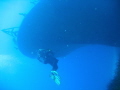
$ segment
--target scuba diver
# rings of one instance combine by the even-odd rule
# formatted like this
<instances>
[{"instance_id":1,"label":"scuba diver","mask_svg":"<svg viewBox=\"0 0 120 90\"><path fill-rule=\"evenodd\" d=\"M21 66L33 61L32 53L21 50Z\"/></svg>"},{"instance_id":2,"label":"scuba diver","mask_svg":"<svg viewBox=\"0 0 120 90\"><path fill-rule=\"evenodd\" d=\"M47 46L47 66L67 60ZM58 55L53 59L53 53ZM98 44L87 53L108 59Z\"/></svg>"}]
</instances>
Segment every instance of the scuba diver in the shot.
<instances>
[{"instance_id":1,"label":"scuba diver","mask_svg":"<svg viewBox=\"0 0 120 90\"><path fill-rule=\"evenodd\" d=\"M52 50L48 49L39 49L38 52L37 59L44 64L50 64L52 67L51 73L50 77L56 82L56 84L60 85L60 78L57 72L58 67L57 62L58 64L58 60L54 57L54 52L53 54Z\"/></svg>"}]
</instances>

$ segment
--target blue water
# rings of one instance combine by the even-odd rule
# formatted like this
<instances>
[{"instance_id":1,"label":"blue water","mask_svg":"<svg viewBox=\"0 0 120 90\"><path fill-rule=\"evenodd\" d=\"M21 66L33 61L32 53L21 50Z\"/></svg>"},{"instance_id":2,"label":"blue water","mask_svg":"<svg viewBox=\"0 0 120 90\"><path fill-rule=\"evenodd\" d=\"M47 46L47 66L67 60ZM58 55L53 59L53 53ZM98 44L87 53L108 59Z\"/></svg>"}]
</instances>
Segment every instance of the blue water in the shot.
<instances>
[{"instance_id":1,"label":"blue water","mask_svg":"<svg viewBox=\"0 0 120 90\"><path fill-rule=\"evenodd\" d=\"M115 48L101 45L85 45L85 46L78 49L72 52L68 55L64 57L58 58L59 60L59 64L58 62L59 67L58 72L61 78L61 84L60 86L56 85L56 84L49 76L51 68L51 66L49 65L45 65L41 63L37 60L35 59L31 59L22 55L21 54L18 50L18 52L10 56L12 57L10 58L15 59L10 61L11 66L6 67L6 69L4 68L3 67L4 71L1 70L1 75L0 79L2 84L1 85L8 89L0 89L3 90L108 90L106 89L109 82L114 76L114 69L115 71L117 57Z\"/></svg>"},{"instance_id":2,"label":"blue water","mask_svg":"<svg viewBox=\"0 0 120 90\"><path fill-rule=\"evenodd\" d=\"M114 46L120 46L119 41L120 41L118 35L119 37L118 29L119 31L119 23L118 23L120 19L118 18L119 14L119 12L117 15L117 9L118 7L116 2L112 3L114 1L110 0L112 1L108 4L107 2L103 3L101 2L97 2L94 7L92 7L94 3L86 3L86 5L82 4L81 5L81 7L85 7L83 9L79 8L82 11L86 10L85 15L83 13L83 17L81 17L84 23L81 24L84 26L80 26L80 30L83 29L83 33L79 32L82 35L78 35L81 36L76 40L73 39L74 43L81 44L85 43L83 44L85 45L79 45L82 46L72 51L68 54L61 57L57 57L58 61L59 59L58 65L59 69L57 69L61 79L61 83L62 84L58 85L50 78L50 72L52 67L49 64L45 65L40 62L36 59L30 58L22 54L24 52L15 49L14 44L11 37L3 38L7 36L2 33L4 32L0 32L0 86L0 90L107 90L109 82L113 79L115 75L116 63L118 59L118 56L117 47L111 47ZM26 37L26 35L19 35L22 36L18 38L23 37L23 41L24 43L24 36L29 39L30 39L30 43L25 42L26 46L22 43L20 43L22 47L23 51L27 51L25 52L30 55L27 56L33 55L30 52L38 47L34 47L34 43L30 44L32 40L31 41L31 37ZM60 44L57 44L52 46L49 41L45 44L43 39L43 46L46 45L45 48L49 43L52 47L52 48L56 47L60 49L63 49L56 46ZM96 13L100 15L97 15L89 11L89 14L86 14L87 10L89 10L89 7L91 7L91 11L95 12L99 11L104 13L98 13ZM69 36L68 38L65 34L66 40L74 34L72 32L71 35L67 35ZM26 30L27 26L23 27L28 23L24 22L25 23L22 28ZM38 45L38 40L34 41L36 46ZM37 33L39 37L39 34L44 37L43 33ZM55 28L52 33L58 32ZM53 42L55 39L58 43L59 42L57 38L56 40L53 36ZM35 20L35 22L30 22L32 23L40 23ZM103 18L98 18L103 14ZM7 42L7 39L11 39L11 41ZM80 38L82 42L77 42ZM35 18L32 18L32 19L28 17L29 19L27 20L31 20ZM88 19L87 17L89 17L90 22L86 22L89 20ZM61 16L63 14L56 13ZM87 5L91 5L87 8L86 7ZM36 34L33 35L36 39ZM73 4L71 0L70 5ZM108 21L111 19L113 22ZM36 30L40 31L37 27ZM106 8L110 7L110 10ZM31 30L31 36L33 33ZM98 45L102 43L104 45ZM23 49L25 48L24 47L29 48L27 49ZM7 14L6 14L2 16L9 15ZM95 20L99 19L97 22ZM95 21L93 22L91 24L91 21ZM29 25L27 27L31 28ZM68 32L71 28L70 26ZM94 37L90 38L88 38L92 36ZM72 22L70 25L73 25ZM110 45L111 46L106 46L106 45ZM91 19L91 18L91 17L95 19ZM44 25L46 26L46 22ZM59 27L59 23L57 23L58 25ZM65 23L69 25L69 23ZM25 34L27 33L21 32ZM78 37L76 35L76 34L74 36ZM72 39L69 41L68 39L69 43ZM96 39L92 41L92 39ZM40 41L39 44L41 44L42 45ZM76 6L75 2L74 5ZM30 32L28 29L27 31ZM5 44L1 43L4 42ZM32 17L32 15L29 16ZM106 19L106 21L103 20ZM49 27L46 28L49 29ZM84 31L85 28L86 31ZM96 30L96 32L93 31ZM110 6L112 5L113 7ZM33 27L34 29L34 24ZM76 29L77 31L77 26ZM99 38L94 38L97 37ZM62 43L61 46L62 48ZM31 49L30 51L28 50ZM36 28L36 24L35 25Z\"/></svg>"}]
</instances>

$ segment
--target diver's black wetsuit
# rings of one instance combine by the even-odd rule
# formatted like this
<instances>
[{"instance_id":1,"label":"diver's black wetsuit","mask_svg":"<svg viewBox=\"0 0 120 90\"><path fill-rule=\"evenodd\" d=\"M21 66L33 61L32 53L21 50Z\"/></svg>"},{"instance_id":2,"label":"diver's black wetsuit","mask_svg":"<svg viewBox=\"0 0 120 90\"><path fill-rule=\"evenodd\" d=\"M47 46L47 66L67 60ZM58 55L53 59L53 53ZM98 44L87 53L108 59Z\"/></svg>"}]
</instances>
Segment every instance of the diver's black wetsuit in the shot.
<instances>
[{"instance_id":1,"label":"diver's black wetsuit","mask_svg":"<svg viewBox=\"0 0 120 90\"><path fill-rule=\"evenodd\" d=\"M58 61L54 56L53 52L50 50L39 50L38 53L38 58L37 58L39 61L44 63L45 64L49 64L53 67L52 70L56 71L58 68L58 64L57 66Z\"/></svg>"}]
</instances>

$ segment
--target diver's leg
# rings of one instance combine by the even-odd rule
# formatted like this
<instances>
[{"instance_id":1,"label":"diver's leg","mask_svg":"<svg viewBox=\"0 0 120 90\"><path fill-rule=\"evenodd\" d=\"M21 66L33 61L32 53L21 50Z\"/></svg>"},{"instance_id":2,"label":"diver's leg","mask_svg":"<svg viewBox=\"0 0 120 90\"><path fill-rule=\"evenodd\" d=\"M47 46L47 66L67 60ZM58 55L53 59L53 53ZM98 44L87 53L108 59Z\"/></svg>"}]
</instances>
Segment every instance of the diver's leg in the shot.
<instances>
[{"instance_id":1,"label":"diver's leg","mask_svg":"<svg viewBox=\"0 0 120 90\"><path fill-rule=\"evenodd\" d=\"M53 66L52 70L55 71L57 71L58 67L57 63L56 62Z\"/></svg>"}]
</instances>

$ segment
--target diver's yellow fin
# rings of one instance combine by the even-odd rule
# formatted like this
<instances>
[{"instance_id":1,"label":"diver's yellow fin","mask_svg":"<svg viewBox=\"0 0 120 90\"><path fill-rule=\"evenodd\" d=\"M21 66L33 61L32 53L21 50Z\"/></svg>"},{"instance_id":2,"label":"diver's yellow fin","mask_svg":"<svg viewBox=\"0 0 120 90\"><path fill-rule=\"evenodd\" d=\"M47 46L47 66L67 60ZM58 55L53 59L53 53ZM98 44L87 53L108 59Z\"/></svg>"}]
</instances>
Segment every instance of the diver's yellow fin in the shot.
<instances>
[{"instance_id":1,"label":"diver's yellow fin","mask_svg":"<svg viewBox=\"0 0 120 90\"><path fill-rule=\"evenodd\" d=\"M60 85L60 78L57 71L51 71L51 76L50 74L51 79L53 79L57 85Z\"/></svg>"}]
</instances>

